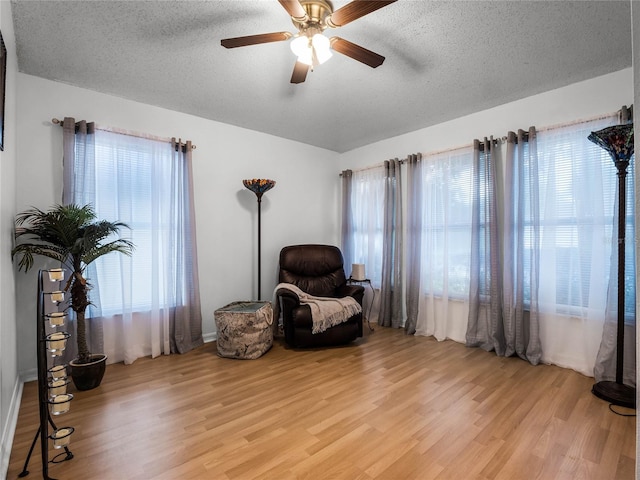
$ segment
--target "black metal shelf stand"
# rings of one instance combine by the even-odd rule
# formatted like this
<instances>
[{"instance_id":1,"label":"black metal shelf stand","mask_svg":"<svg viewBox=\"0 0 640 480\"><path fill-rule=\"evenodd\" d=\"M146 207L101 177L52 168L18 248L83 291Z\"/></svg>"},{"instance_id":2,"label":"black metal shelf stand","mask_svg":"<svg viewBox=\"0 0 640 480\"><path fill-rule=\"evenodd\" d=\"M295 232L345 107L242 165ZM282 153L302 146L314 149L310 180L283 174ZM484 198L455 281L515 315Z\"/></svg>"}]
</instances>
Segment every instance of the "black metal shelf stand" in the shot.
<instances>
[{"instance_id":1,"label":"black metal shelf stand","mask_svg":"<svg viewBox=\"0 0 640 480\"><path fill-rule=\"evenodd\" d=\"M58 428L54 423L49 410L50 398L48 388L48 354L46 342L44 297L48 294L43 289L43 276L48 274L48 270L40 270L38 274L37 317L37 360L39 407L39 426L30 448L22 472L17 476L24 477L29 474L27 468L36 444L39 437L41 446L42 476L44 480L56 480L48 475L49 463L59 463L72 459L73 455L67 446L63 446L64 450L49 461L49 425L57 432Z\"/></svg>"}]
</instances>

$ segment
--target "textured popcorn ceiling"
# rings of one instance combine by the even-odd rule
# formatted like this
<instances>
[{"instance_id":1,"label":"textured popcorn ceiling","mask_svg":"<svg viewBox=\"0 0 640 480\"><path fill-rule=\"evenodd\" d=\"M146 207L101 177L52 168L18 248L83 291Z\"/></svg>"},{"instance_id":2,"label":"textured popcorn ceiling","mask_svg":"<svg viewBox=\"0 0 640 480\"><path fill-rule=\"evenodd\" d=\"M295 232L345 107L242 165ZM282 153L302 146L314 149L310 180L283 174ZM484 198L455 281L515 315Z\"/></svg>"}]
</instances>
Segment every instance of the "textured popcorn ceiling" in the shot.
<instances>
[{"instance_id":1,"label":"textured popcorn ceiling","mask_svg":"<svg viewBox=\"0 0 640 480\"><path fill-rule=\"evenodd\" d=\"M337 30L328 30L329 36L338 35L387 57L383 65L375 69L338 54L309 74L306 82L295 86L289 83L295 59L286 41L227 50L219 45L222 38L280 31L296 32L287 14L276 0L170 1L58 1L12 0L19 68L21 72L303 142L341 152L555 88L631 66L630 1L449 1L401 0ZM334 0L336 10L348 1Z\"/></svg>"}]
</instances>

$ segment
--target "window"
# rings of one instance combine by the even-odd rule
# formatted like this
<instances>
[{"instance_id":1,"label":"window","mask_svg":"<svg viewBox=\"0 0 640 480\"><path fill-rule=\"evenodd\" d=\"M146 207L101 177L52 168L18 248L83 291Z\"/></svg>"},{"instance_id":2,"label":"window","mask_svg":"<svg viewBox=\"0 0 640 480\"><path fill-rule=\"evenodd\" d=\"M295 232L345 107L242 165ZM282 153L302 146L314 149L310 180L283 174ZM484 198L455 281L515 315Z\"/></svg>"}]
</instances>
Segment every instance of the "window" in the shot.
<instances>
[{"instance_id":1,"label":"window","mask_svg":"<svg viewBox=\"0 0 640 480\"><path fill-rule=\"evenodd\" d=\"M382 260L383 238L385 177L384 167L353 172L352 189L352 221L353 231L352 236L354 251L354 263L364 263L366 270L366 276L371 280L374 287L379 288L382 275ZM348 265L344 269L347 270L352 266ZM347 275L351 272L346 271Z\"/></svg>"},{"instance_id":2,"label":"window","mask_svg":"<svg viewBox=\"0 0 640 480\"><path fill-rule=\"evenodd\" d=\"M185 292L175 295L175 283L174 279L169 278L170 265L175 259L170 247L174 230L169 199L175 190L170 146L165 142L130 136L97 129L95 136L95 153L94 172L82 193L86 198L86 203L92 203L99 219L103 218L127 223L131 229L122 229L121 235L134 243L135 249L132 258L115 255L103 256L96 261L95 283L99 287L92 292L92 301L105 317L125 311L150 311L154 305L174 305L176 298L184 298Z\"/></svg>"},{"instance_id":3,"label":"window","mask_svg":"<svg viewBox=\"0 0 640 480\"><path fill-rule=\"evenodd\" d=\"M538 179L525 179L526 184L537 180L539 191L540 227L540 273L541 283L539 292L541 310L560 314L589 316L589 311L604 311L611 266L611 254L614 237L617 237L617 229L614 225L614 208L617 196L617 170L608 154L586 138L591 132L615 123L608 120L603 120L543 131L538 133ZM635 301L635 280L633 276L633 248L628 247L632 244L634 219L633 212L633 160L627 175L627 253L626 310L631 315Z\"/></svg>"},{"instance_id":4,"label":"window","mask_svg":"<svg viewBox=\"0 0 640 480\"><path fill-rule=\"evenodd\" d=\"M473 177L473 156L471 151L465 150L431 156L423 157L424 167L423 192L424 204L424 217L422 223L423 291L433 295L467 299L469 292L471 237Z\"/></svg>"},{"instance_id":5,"label":"window","mask_svg":"<svg viewBox=\"0 0 640 480\"><path fill-rule=\"evenodd\" d=\"M193 196L191 141L186 143L97 129L94 124L67 117L64 121L64 176L63 203L92 204L98 219L122 222L130 226L131 230L124 229L120 234L134 243L135 249L132 256L110 254L99 258L87 266L86 276L91 284L89 318L102 317L91 335L91 342L108 355L112 362L123 361L127 364L142 356L185 352L202 344L202 321L198 277Z\"/></svg>"},{"instance_id":6,"label":"window","mask_svg":"<svg viewBox=\"0 0 640 480\"><path fill-rule=\"evenodd\" d=\"M535 239L530 204L524 207L524 270L530 272L533 247L539 245L541 262L539 276L539 303L542 312L565 315L596 316L604 312L611 267L612 240L617 231L614 225L614 207L617 194L617 171L609 155L586 138L591 132L616 123L616 118L610 118L537 132L537 161L535 166L523 165L525 176L520 187L530 203L536 190L539 213L539 235ZM422 195L424 199L424 213L422 221L422 290L429 295L466 300L469 294L473 180L473 154L471 148L423 157ZM366 264L373 278L379 278L381 263L384 181L381 168L354 172L352 196L355 253L357 262ZM634 221L633 202L634 178L632 161L628 170L627 186L626 311L628 315L633 315L635 300L634 255L633 243ZM524 274L525 303L529 303L531 275ZM480 172L480 197L486 195L485 175ZM480 222L480 242L488 241L488 233ZM528 144L524 144L523 161L529 162ZM487 286L481 281L479 286L481 295L488 295ZM481 270L480 278L490 278ZM484 212L480 210L480 219L485 218ZM480 259L481 269L487 264ZM487 203L480 201L481 209Z\"/></svg>"}]
</instances>

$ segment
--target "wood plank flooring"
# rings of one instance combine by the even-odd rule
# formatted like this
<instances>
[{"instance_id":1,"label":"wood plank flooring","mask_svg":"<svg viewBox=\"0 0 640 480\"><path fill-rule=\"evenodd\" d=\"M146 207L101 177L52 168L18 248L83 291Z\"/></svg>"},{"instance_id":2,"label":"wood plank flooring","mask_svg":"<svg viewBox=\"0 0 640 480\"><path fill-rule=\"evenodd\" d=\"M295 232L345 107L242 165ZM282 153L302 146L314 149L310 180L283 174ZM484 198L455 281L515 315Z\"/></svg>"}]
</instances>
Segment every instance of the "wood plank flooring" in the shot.
<instances>
[{"instance_id":1,"label":"wood plank flooring","mask_svg":"<svg viewBox=\"0 0 640 480\"><path fill-rule=\"evenodd\" d=\"M177 479L422 479L634 479L635 439L635 418L612 414L607 403L589 393L593 380L571 370L542 365L534 367L516 358L503 358L450 341L438 342L431 338L407 336L400 330L377 328L356 343L342 348L303 351L287 349L278 339L269 353L256 360L232 360L217 357L215 342L187 354L140 359L132 365L110 365L100 388L87 392L75 392L70 413L56 418L57 424L76 427L70 446L75 458L49 467L49 474L57 479L144 480ZM17 478L38 425L36 382L26 383L7 478ZM40 451L36 446L27 478L41 478Z\"/></svg>"}]
</instances>

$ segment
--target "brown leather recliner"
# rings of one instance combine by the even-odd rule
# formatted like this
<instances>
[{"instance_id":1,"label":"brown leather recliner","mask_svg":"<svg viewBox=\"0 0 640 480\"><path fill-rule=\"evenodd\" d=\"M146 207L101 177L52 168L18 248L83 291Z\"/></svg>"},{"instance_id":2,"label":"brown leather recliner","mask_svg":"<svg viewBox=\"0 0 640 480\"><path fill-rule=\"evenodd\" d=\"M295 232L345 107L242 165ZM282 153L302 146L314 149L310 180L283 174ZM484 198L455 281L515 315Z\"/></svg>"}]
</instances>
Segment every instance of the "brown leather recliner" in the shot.
<instances>
[{"instance_id":1,"label":"brown leather recliner","mask_svg":"<svg viewBox=\"0 0 640 480\"><path fill-rule=\"evenodd\" d=\"M348 285L345 276L342 253L336 246L308 244L283 247L280 253L279 266L279 282L293 284L306 293L314 296L342 298L350 295L362 306L365 287L358 285ZM301 305L296 294L281 289L277 294L281 305L285 342L292 347L313 347L338 345L348 343L363 335L363 322L362 313L352 316L345 322L331 327L324 332L313 334L312 329L311 311L309 305Z\"/></svg>"}]
</instances>

